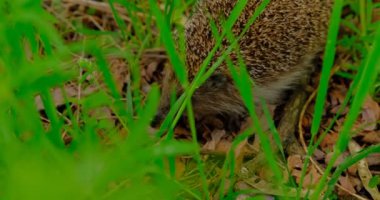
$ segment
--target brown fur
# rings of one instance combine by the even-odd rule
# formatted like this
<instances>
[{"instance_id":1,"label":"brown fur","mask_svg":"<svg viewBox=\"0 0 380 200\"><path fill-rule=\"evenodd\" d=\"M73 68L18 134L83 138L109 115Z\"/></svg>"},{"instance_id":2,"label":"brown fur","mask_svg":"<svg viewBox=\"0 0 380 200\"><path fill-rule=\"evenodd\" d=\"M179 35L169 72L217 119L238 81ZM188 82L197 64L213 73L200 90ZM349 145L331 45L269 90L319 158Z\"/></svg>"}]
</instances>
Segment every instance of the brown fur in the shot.
<instances>
[{"instance_id":1,"label":"brown fur","mask_svg":"<svg viewBox=\"0 0 380 200\"><path fill-rule=\"evenodd\" d=\"M300 76L306 75L310 68L312 59L324 48L332 0L272 0L267 7L239 42L240 55L243 57L249 73L256 85L253 89L255 99L260 97L273 104L278 103L284 90L291 88L293 83L297 83ZM237 0L199 0L194 12L185 25L186 43L186 62L190 81L198 71L201 64L215 45L215 40L212 35L210 26L211 18L216 24L221 34L223 21L228 18ZM244 114L245 108L234 85L225 63L223 63L209 80L196 91L192 98L194 111L197 117L201 117L205 115L224 114ZM233 27L232 32L236 36L240 34L256 8L262 2L259 0L249 0L244 10ZM159 115L164 115L168 109L168 92L169 85L173 83L174 78L172 74L165 78L163 93ZM229 43L226 39L211 63L215 62L222 51L228 47ZM236 52L229 56L236 59Z\"/></svg>"}]
</instances>

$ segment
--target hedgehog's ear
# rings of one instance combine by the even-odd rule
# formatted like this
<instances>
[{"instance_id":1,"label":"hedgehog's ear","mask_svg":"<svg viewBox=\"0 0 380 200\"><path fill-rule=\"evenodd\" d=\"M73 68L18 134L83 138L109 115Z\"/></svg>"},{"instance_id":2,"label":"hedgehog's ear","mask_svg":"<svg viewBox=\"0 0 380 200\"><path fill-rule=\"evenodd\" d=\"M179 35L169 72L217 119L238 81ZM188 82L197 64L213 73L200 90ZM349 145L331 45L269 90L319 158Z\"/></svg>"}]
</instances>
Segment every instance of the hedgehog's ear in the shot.
<instances>
[{"instance_id":1,"label":"hedgehog's ear","mask_svg":"<svg viewBox=\"0 0 380 200\"><path fill-rule=\"evenodd\" d=\"M224 88L226 85L228 81L228 79L225 74L220 73L216 73L216 74L211 75L207 81L205 82L205 86L210 87L208 88L213 88L217 89L220 88Z\"/></svg>"}]
</instances>

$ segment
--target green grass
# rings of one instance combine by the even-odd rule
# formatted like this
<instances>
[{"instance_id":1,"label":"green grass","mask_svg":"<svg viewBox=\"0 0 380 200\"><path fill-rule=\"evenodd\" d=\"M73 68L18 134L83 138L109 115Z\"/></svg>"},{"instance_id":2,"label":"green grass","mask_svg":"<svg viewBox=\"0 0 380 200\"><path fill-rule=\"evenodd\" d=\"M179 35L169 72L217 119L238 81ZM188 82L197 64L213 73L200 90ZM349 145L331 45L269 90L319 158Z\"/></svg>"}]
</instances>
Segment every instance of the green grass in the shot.
<instances>
[{"instance_id":1,"label":"green grass","mask_svg":"<svg viewBox=\"0 0 380 200\"><path fill-rule=\"evenodd\" d=\"M345 122L341 131L336 145L334 151L334 153L329 164L326 169L321 179L316 191L316 195L313 196L314 199L318 199L317 193L321 191L325 184L326 179L332 168L334 163L338 158L346 149L348 145L349 141L352 136L351 130L359 114L362 105L365 99L366 95L370 93L370 88L373 84L377 75L377 68L380 64L379 60L380 52L380 26L379 26L373 46L367 57L364 61L362 65L363 71L359 80L356 93L355 95Z\"/></svg>"},{"instance_id":2,"label":"green grass","mask_svg":"<svg viewBox=\"0 0 380 200\"><path fill-rule=\"evenodd\" d=\"M319 130L322 119L328 88L330 77L331 70L333 66L334 62L334 58L336 53L335 50L338 33L340 22L340 18L342 10L343 4L343 0L334 1L333 11L332 11L330 23L325 51L325 55L323 59L323 64L319 86L314 109L314 114L311 129L311 136L310 143L308 147L307 157L304 162L298 194L300 193L301 188L303 184L303 179L306 174L306 168L308 165L310 156L314 153L313 148L312 150L314 140ZM314 193L319 196L320 191ZM322 185L324 181L320 181L320 185Z\"/></svg>"},{"instance_id":3,"label":"green grass","mask_svg":"<svg viewBox=\"0 0 380 200\"><path fill-rule=\"evenodd\" d=\"M233 35L230 30L240 15L248 0L239 1L229 17L223 24L221 33L213 32L217 42L192 82L188 82L184 57L184 44L183 27L180 22L184 14L194 4L195 0L167 0L161 5L152 0L146 2L113 0L109 2L113 16L119 28L116 32L88 30L80 25L75 26L75 32L81 36L80 40L68 43L62 39L62 34L54 25L60 22L43 9L41 0L6 0L0 4L0 44L2 48L0 55L0 199L191 199L234 198L239 191L234 191L232 186L236 178L236 167L234 149L254 132L258 134L267 165L273 174L273 180L284 192L280 198L286 198L289 187L298 189L298 199L302 188L281 179L283 172L278 163L285 160L278 134L271 119L267 116L273 135L283 156L277 156L268 136L262 131L255 109L251 88L253 84L240 57L237 68L229 58L229 53L238 49L238 41L264 10L270 0L262 1L240 35ZM330 73L334 63L336 45L342 46L352 55L353 63L351 69L342 69L337 74L353 80L341 109L349 105L349 111L335 147L332 160L327 167L314 193L309 194L311 199L318 199L322 191L327 190L325 198L331 197L336 182L345 169L371 154L380 152L379 145L371 146L348 158L333 172L333 162L346 150L349 140L353 136L352 127L359 113L365 97L369 94L375 97L379 91L380 49L380 23L371 21L373 8L379 8L380 4L362 0L354 1L336 0L330 27L311 130L312 138L307 151L309 158L338 118L337 114L326 131L318 137L329 84ZM254 126L236 137L228 154L219 161L207 160L200 152L191 101L191 96L199 86L205 82L223 61L227 63L237 87L248 110ZM157 110L160 95L158 86L154 84L147 94L141 91L140 59L145 49L164 46L176 76L186 91L175 103L155 137L149 134L149 124ZM111 55L116 55L124 59L129 68L131 79L125 95L119 92L115 78L110 71L110 65L107 59ZM105 85L103 89L85 97L71 98L64 89L64 84L74 80L82 84L100 85L90 77L93 72L100 73ZM178 141L173 139L174 129L183 112L187 112L193 141ZM184 155L189 157L189 177L177 177L178 168L176 158ZM57 110L51 92L52 88L60 88L64 96L66 108L63 112ZM41 95L48 123L43 123L34 101L35 95ZM224 38L228 38L229 46L212 66L208 67L214 55L220 48ZM116 2L124 8L131 20L131 25L124 22L116 8ZM354 9L355 15L341 19L341 9L346 5ZM351 29L354 34L337 37L341 26ZM118 123L111 117L104 117L103 107L109 108L117 119ZM72 136L73 140L67 147L62 140L62 133ZM177 39L173 39L173 26L178 30ZM357 17L360 21L359 25L352 23L351 19ZM302 171L304 178L308 162L307 158ZM83 70L88 73L79 74Z\"/></svg>"}]
</instances>

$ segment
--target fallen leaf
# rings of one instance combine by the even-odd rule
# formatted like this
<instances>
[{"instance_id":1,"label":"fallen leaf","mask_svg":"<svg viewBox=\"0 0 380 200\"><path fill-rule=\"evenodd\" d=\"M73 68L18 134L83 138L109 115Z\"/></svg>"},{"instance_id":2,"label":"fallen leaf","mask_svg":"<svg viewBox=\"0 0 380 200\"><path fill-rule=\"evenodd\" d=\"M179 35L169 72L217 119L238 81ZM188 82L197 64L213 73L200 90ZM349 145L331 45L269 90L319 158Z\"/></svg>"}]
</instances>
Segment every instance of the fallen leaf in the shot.
<instances>
[{"instance_id":1,"label":"fallen leaf","mask_svg":"<svg viewBox=\"0 0 380 200\"><path fill-rule=\"evenodd\" d=\"M191 135L191 133L189 132L190 131L182 127L178 126L174 129L174 134L176 138L189 138Z\"/></svg>"},{"instance_id":2,"label":"fallen leaf","mask_svg":"<svg viewBox=\"0 0 380 200\"><path fill-rule=\"evenodd\" d=\"M117 88L119 92L122 92L123 87L125 83L127 83L128 79L128 68L125 61L123 59L117 58L111 58L110 60L109 58L110 66L110 71L115 82Z\"/></svg>"},{"instance_id":3,"label":"fallen leaf","mask_svg":"<svg viewBox=\"0 0 380 200\"><path fill-rule=\"evenodd\" d=\"M361 117L361 121L364 126L364 130L368 131L372 131L376 129L377 125L377 121L380 120L380 107L378 103L373 100L370 96L368 96L365 101L362 107Z\"/></svg>"},{"instance_id":4,"label":"fallen leaf","mask_svg":"<svg viewBox=\"0 0 380 200\"><path fill-rule=\"evenodd\" d=\"M342 153L337 159L333 166L336 167L342 163L347 157L350 154L347 151L343 153ZM333 152L329 152L329 154L328 152L325 159L325 163L328 164L330 161L333 154Z\"/></svg>"},{"instance_id":5,"label":"fallen leaf","mask_svg":"<svg viewBox=\"0 0 380 200\"><path fill-rule=\"evenodd\" d=\"M357 169L358 169L356 164L355 164L351 166L347 169L347 172L351 175L356 176L357 174Z\"/></svg>"},{"instance_id":6,"label":"fallen leaf","mask_svg":"<svg viewBox=\"0 0 380 200\"><path fill-rule=\"evenodd\" d=\"M343 188L344 188L352 193L356 193L354 186L348 176L342 176L339 178L339 182ZM343 196L348 195L347 192L340 189L339 188L338 194Z\"/></svg>"},{"instance_id":7,"label":"fallen leaf","mask_svg":"<svg viewBox=\"0 0 380 200\"><path fill-rule=\"evenodd\" d=\"M148 64L145 70L143 70L144 72L143 77L149 82L153 79L154 73L157 69L159 62L157 61L152 61L152 62Z\"/></svg>"},{"instance_id":8,"label":"fallen leaf","mask_svg":"<svg viewBox=\"0 0 380 200\"><path fill-rule=\"evenodd\" d=\"M223 130L215 130L213 131L212 131L210 135L211 135L211 140L209 141L204 145L203 145L202 149L208 151L215 151L217 146L220 142L222 138L225 134L225 131ZM229 147L228 148L229 150Z\"/></svg>"},{"instance_id":9,"label":"fallen leaf","mask_svg":"<svg viewBox=\"0 0 380 200\"><path fill-rule=\"evenodd\" d=\"M367 163L366 159L361 159L363 160L358 161L358 173L361 180L365 189L370 193L371 197L376 200L380 200L380 193L377 187L369 187L369 183L372 177L372 175L369 169L368 163ZM348 146L351 154L355 154L360 151L362 150L362 149L359 144L358 144L353 140L351 140Z\"/></svg>"},{"instance_id":10,"label":"fallen leaf","mask_svg":"<svg viewBox=\"0 0 380 200\"><path fill-rule=\"evenodd\" d=\"M363 135L362 141L367 143L374 144L379 144L380 142L380 130L378 131L365 132Z\"/></svg>"},{"instance_id":11,"label":"fallen leaf","mask_svg":"<svg viewBox=\"0 0 380 200\"><path fill-rule=\"evenodd\" d=\"M358 191L362 190L363 186L362 182L361 181L357 176L357 175L353 176L349 176L350 181L353 185L355 187L356 191Z\"/></svg>"},{"instance_id":12,"label":"fallen leaf","mask_svg":"<svg viewBox=\"0 0 380 200\"><path fill-rule=\"evenodd\" d=\"M347 93L347 88L343 85L333 84L333 88L329 94L330 94L330 98L331 106L335 106L339 105L343 103L345 98L345 94Z\"/></svg>"},{"instance_id":13,"label":"fallen leaf","mask_svg":"<svg viewBox=\"0 0 380 200\"><path fill-rule=\"evenodd\" d=\"M339 135L337 132L332 132L328 134L327 134L325 138L322 141L320 145L320 146L325 152L328 151L332 151L338 139Z\"/></svg>"},{"instance_id":14,"label":"fallen leaf","mask_svg":"<svg viewBox=\"0 0 380 200\"><path fill-rule=\"evenodd\" d=\"M303 161L301 155L292 155L287 158L287 162L289 170L292 171L292 170L297 169L297 170L302 169L303 163Z\"/></svg>"},{"instance_id":15,"label":"fallen leaf","mask_svg":"<svg viewBox=\"0 0 380 200\"><path fill-rule=\"evenodd\" d=\"M225 154L229 151L232 145L233 144L229 141L225 140L221 140L217 145L215 149L217 152L221 152Z\"/></svg>"},{"instance_id":16,"label":"fallen leaf","mask_svg":"<svg viewBox=\"0 0 380 200\"><path fill-rule=\"evenodd\" d=\"M326 157L326 153L320 150L321 149L316 149L313 153L314 159L317 160L322 160Z\"/></svg>"},{"instance_id":17,"label":"fallen leaf","mask_svg":"<svg viewBox=\"0 0 380 200\"><path fill-rule=\"evenodd\" d=\"M314 188L318 182L321 176L318 172L315 167L311 167L311 171L310 169L309 171L306 175L304 179L303 186L305 188Z\"/></svg>"},{"instance_id":18,"label":"fallen leaf","mask_svg":"<svg viewBox=\"0 0 380 200\"><path fill-rule=\"evenodd\" d=\"M380 153L375 153L370 155L366 158L369 166L380 165Z\"/></svg>"}]
</instances>

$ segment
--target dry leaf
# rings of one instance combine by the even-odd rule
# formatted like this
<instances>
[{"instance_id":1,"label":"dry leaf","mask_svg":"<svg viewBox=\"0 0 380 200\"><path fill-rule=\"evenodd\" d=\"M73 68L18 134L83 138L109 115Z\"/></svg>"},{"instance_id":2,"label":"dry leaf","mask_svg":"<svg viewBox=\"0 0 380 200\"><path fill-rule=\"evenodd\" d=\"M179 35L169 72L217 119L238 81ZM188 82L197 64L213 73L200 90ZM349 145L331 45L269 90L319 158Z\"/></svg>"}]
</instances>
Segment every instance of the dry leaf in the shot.
<instances>
[{"instance_id":1,"label":"dry leaf","mask_svg":"<svg viewBox=\"0 0 380 200\"><path fill-rule=\"evenodd\" d=\"M174 134L176 138L187 138L191 136L191 133L189 132L190 131L182 127L178 126L174 129Z\"/></svg>"},{"instance_id":2,"label":"dry leaf","mask_svg":"<svg viewBox=\"0 0 380 200\"><path fill-rule=\"evenodd\" d=\"M380 130L378 131L365 132L362 134L360 135L363 135L362 141L367 143L374 144L379 144L380 142Z\"/></svg>"},{"instance_id":3,"label":"dry leaf","mask_svg":"<svg viewBox=\"0 0 380 200\"><path fill-rule=\"evenodd\" d=\"M127 84L128 78L128 68L125 61L121 59L113 58L109 60L110 64L110 71L112 74L113 79L115 80L116 86L119 92L122 92L123 87L126 82Z\"/></svg>"},{"instance_id":4,"label":"dry leaf","mask_svg":"<svg viewBox=\"0 0 380 200\"><path fill-rule=\"evenodd\" d=\"M380 153L375 153L370 155L366 158L369 166L380 165Z\"/></svg>"},{"instance_id":5,"label":"dry leaf","mask_svg":"<svg viewBox=\"0 0 380 200\"><path fill-rule=\"evenodd\" d=\"M373 199L378 200L380 200L380 193L377 187L372 187L374 188L369 187L369 182L372 177L372 175L369 169L366 159L363 159L358 162L358 170L359 176L362 181L364 188L369 192ZM351 140L348 146L351 153L352 154L354 154L362 150L362 149L359 144L358 144L353 140Z\"/></svg>"},{"instance_id":6,"label":"dry leaf","mask_svg":"<svg viewBox=\"0 0 380 200\"><path fill-rule=\"evenodd\" d=\"M318 182L321 176L318 172L315 167L311 167L311 171L310 169L309 171L306 175L304 179L303 186L303 187L308 188L313 188Z\"/></svg>"},{"instance_id":7,"label":"dry leaf","mask_svg":"<svg viewBox=\"0 0 380 200\"><path fill-rule=\"evenodd\" d=\"M365 125L364 130L368 131L372 131L376 129L378 119L379 121L380 119L380 107L378 103L373 100L370 96L368 96L365 101L362 107L361 120L362 124Z\"/></svg>"},{"instance_id":8,"label":"dry leaf","mask_svg":"<svg viewBox=\"0 0 380 200\"><path fill-rule=\"evenodd\" d=\"M317 160L322 160L326 157L326 153L325 153L319 149L316 149L313 153L314 159Z\"/></svg>"},{"instance_id":9,"label":"dry leaf","mask_svg":"<svg viewBox=\"0 0 380 200\"><path fill-rule=\"evenodd\" d=\"M347 94L347 89L344 85L340 85L334 84L333 87L334 87L330 93L329 94L331 105L331 106L335 106L339 105L344 102L345 96L346 92Z\"/></svg>"},{"instance_id":10,"label":"dry leaf","mask_svg":"<svg viewBox=\"0 0 380 200\"><path fill-rule=\"evenodd\" d=\"M204 145L203 145L202 149L208 151L215 151L217 146L220 142L222 138L225 134L225 131L223 130L215 130L211 132L211 140L209 141ZM229 147L228 148L229 150Z\"/></svg>"},{"instance_id":11,"label":"dry leaf","mask_svg":"<svg viewBox=\"0 0 380 200\"><path fill-rule=\"evenodd\" d=\"M332 151L338 139L339 135L337 132L333 132L326 135L326 136L321 143L320 146L324 151Z\"/></svg>"},{"instance_id":12,"label":"dry leaf","mask_svg":"<svg viewBox=\"0 0 380 200\"><path fill-rule=\"evenodd\" d=\"M292 155L287 158L287 162L289 170L291 171L295 169L302 169L303 164L303 160L301 156L302 155Z\"/></svg>"},{"instance_id":13,"label":"dry leaf","mask_svg":"<svg viewBox=\"0 0 380 200\"><path fill-rule=\"evenodd\" d=\"M148 82L153 79L154 73L157 69L159 62L157 61L152 61L152 62L148 64L145 70L143 70L144 74L143 73L143 78L144 76L147 81L148 79Z\"/></svg>"},{"instance_id":14,"label":"dry leaf","mask_svg":"<svg viewBox=\"0 0 380 200\"><path fill-rule=\"evenodd\" d=\"M357 174L357 169L358 169L356 164L355 164L351 166L347 169L347 172L351 175L356 176Z\"/></svg>"},{"instance_id":15,"label":"dry leaf","mask_svg":"<svg viewBox=\"0 0 380 200\"><path fill-rule=\"evenodd\" d=\"M304 178L302 187L305 188L313 188L318 182L321 176L318 172L314 166L310 166L312 167L309 167L308 171L305 176ZM297 183L299 184L300 182L302 173L301 170L293 170L291 173L292 176L295 177Z\"/></svg>"},{"instance_id":16,"label":"dry leaf","mask_svg":"<svg viewBox=\"0 0 380 200\"><path fill-rule=\"evenodd\" d=\"M230 149L232 145L233 144L229 141L223 139L223 140L220 141L217 145L215 150L218 152L220 152L224 154L226 154Z\"/></svg>"},{"instance_id":17,"label":"dry leaf","mask_svg":"<svg viewBox=\"0 0 380 200\"><path fill-rule=\"evenodd\" d=\"M56 88L52 90L50 92L53 98L55 105L56 106L64 105L65 103L64 97L61 91L61 88ZM77 94L77 90L75 88L71 87L66 87L65 85L64 89L67 95L67 96L72 97L76 95ZM40 95L37 95L35 98L35 103L36 105L38 110L43 110L45 109Z\"/></svg>"},{"instance_id":18,"label":"dry leaf","mask_svg":"<svg viewBox=\"0 0 380 200\"><path fill-rule=\"evenodd\" d=\"M342 163L346 158L349 154L348 152L345 152L341 154L336 161L333 166L336 167ZM327 154L325 159L325 163L328 164L330 161L333 154L333 152L331 152Z\"/></svg>"},{"instance_id":19,"label":"dry leaf","mask_svg":"<svg viewBox=\"0 0 380 200\"><path fill-rule=\"evenodd\" d=\"M357 177L355 176L349 176L350 181L353 185L355 187L356 191L360 191L363 187L361 180Z\"/></svg>"},{"instance_id":20,"label":"dry leaf","mask_svg":"<svg viewBox=\"0 0 380 200\"><path fill-rule=\"evenodd\" d=\"M342 176L339 178L339 182L343 188L344 188L352 193L356 193L355 188L348 176ZM342 196L348 195L347 192L340 189L339 189L338 194L340 195L344 195Z\"/></svg>"}]
</instances>

